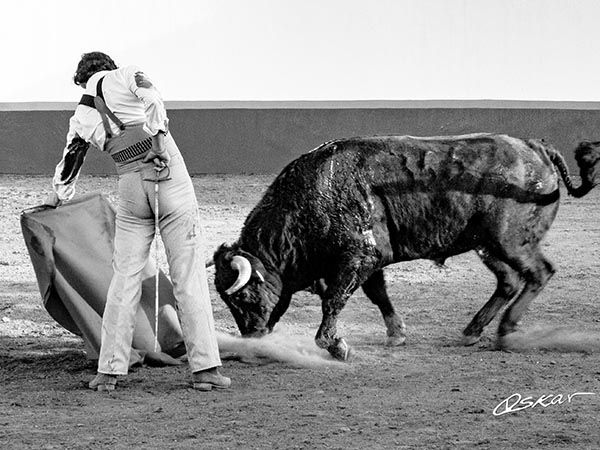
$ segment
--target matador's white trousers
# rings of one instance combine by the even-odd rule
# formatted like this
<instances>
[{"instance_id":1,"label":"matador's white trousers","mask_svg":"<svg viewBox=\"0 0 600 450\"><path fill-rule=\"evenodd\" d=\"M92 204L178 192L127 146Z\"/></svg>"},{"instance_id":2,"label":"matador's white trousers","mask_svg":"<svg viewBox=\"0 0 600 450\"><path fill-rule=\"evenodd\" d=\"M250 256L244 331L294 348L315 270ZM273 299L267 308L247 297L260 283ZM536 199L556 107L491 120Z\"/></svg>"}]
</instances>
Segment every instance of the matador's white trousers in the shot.
<instances>
[{"instance_id":1,"label":"matador's white trousers","mask_svg":"<svg viewBox=\"0 0 600 450\"><path fill-rule=\"evenodd\" d=\"M160 232L165 247L178 315L186 348L190 369L194 372L221 365L204 263L203 244L196 199L192 183L183 159L172 137L168 134L164 141L171 156L169 180L159 183L159 218ZM114 275L111 281L102 322L101 347L98 364L98 373L125 375L128 371L136 313L141 297L142 270L146 266L155 232L154 217L154 182L143 179L155 179L154 165L139 163L138 171L119 175L119 201L117 210L113 260ZM167 175L166 169L161 172L162 177Z\"/></svg>"}]
</instances>

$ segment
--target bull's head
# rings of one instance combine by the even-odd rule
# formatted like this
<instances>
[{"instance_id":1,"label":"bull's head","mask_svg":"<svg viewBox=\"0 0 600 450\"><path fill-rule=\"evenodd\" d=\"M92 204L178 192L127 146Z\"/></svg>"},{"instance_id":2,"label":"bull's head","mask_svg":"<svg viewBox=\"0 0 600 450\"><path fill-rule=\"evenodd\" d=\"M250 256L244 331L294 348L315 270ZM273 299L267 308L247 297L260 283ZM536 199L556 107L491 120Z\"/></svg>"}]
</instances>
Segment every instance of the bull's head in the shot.
<instances>
[{"instance_id":1,"label":"bull's head","mask_svg":"<svg viewBox=\"0 0 600 450\"><path fill-rule=\"evenodd\" d=\"M274 324L269 321L274 308L278 300L278 296L275 290L278 283L265 269L261 261L256 257L247 252L224 245L221 245L214 255L215 271L215 285L220 295L229 308L242 334L246 336L260 336L272 331Z\"/></svg>"}]
</instances>

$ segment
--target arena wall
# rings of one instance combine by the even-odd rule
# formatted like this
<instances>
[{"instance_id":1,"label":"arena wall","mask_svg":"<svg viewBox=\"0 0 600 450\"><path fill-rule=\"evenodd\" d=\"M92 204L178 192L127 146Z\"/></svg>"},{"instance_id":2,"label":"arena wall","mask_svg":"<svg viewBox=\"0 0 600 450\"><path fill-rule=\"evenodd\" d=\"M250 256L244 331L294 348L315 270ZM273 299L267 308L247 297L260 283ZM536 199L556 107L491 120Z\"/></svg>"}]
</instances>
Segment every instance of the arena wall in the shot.
<instances>
[{"instance_id":1,"label":"arena wall","mask_svg":"<svg viewBox=\"0 0 600 450\"><path fill-rule=\"evenodd\" d=\"M572 152L580 140L600 140L600 103L474 101L468 102L360 102L187 102L167 103L171 130L186 160L191 174L238 173L278 173L289 161L331 139L361 135L388 134L408 134L416 136L448 135L478 132L499 132L521 137L544 138L564 153L571 169L575 169ZM51 174L64 146L66 130L75 104L0 104L0 173L23 174ZM104 175L116 173L109 157L98 151L90 151L82 173Z\"/></svg>"}]
</instances>

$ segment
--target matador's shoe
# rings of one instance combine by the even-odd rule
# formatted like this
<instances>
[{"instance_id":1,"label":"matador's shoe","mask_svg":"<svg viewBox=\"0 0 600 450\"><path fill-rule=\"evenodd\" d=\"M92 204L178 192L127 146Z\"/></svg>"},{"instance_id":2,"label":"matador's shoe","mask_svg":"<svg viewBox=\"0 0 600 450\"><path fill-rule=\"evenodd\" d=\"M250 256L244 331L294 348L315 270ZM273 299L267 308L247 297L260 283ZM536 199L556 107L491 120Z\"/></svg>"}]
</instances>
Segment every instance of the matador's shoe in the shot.
<instances>
[{"instance_id":1,"label":"matador's shoe","mask_svg":"<svg viewBox=\"0 0 600 450\"><path fill-rule=\"evenodd\" d=\"M228 389L231 385L231 379L220 374L218 368L213 368L192 373L193 379L193 388L203 391L209 391L213 389Z\"/></svg>"},{"instance_id":2,"label":"matador's shoe","mask_svg":"<svg viewBox=\"0 0 600 450\"><path fill-rule=\"evenodd\" d=\"M108 374L98 373L94 379L89 383L89 388L94 390L101 391L111 391L115 390L117 380L117 376Z\"/></svg>"}]
</instances>

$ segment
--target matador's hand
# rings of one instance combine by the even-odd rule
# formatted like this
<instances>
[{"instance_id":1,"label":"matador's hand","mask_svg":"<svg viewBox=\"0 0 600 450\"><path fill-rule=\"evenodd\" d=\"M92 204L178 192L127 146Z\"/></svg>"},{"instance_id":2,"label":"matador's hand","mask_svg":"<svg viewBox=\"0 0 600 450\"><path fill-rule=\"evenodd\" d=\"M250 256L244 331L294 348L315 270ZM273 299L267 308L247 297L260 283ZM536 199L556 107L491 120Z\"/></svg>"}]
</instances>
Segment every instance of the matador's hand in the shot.
<instances>
[{"instance_id":1,"label":"matador's hand","mask_svg":"<svg viewBox=\"0 0 600 450\"><path fill-rule=\"evenodd\" d=\"M62 202L59 198L56 192L51 192L46 199L43 204L44 206L48 206L54 208L59 207L62 203Z\"/></svg>"},{"instance_id":2,"label":"matador's hand","mask_svg":"<svg viewBox=\"0 0 600 450\"><path fill-rule=\"evenodd\" d=\"M152 136L152 148L144 158L142 162L153 162L158 167L162 168L166 167L169 163L171 158L168 152L165 147L164 142L164 133L158 132L156 135Z\"/></svg>"}]
</instances>

